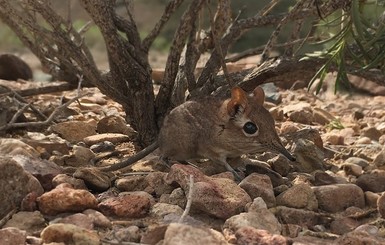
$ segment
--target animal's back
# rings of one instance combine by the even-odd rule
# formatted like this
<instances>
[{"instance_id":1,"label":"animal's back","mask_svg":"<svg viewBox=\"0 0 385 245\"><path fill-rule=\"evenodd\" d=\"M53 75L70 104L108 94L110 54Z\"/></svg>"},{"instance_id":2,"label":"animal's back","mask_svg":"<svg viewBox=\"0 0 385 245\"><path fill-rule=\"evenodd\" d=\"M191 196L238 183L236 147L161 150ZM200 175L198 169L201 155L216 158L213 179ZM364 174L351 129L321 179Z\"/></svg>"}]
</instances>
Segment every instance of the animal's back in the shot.
<instances>
[{"instance_id":1,"label":"animal's back","mask_svg":"<svg viewBox=\"0 0 385 245\"><path fill-rule=\"evenodd\" d=\"M165 119L161 128L158 140L161 153L164 156L176 160L185 160L204 157L198 154L199 148L209 146L212 135L214 124L219 120L216 112L218 111L222 104L222 100L210 97L199 101L189 101L173 109Z\"/></svg>"}]
</instances>

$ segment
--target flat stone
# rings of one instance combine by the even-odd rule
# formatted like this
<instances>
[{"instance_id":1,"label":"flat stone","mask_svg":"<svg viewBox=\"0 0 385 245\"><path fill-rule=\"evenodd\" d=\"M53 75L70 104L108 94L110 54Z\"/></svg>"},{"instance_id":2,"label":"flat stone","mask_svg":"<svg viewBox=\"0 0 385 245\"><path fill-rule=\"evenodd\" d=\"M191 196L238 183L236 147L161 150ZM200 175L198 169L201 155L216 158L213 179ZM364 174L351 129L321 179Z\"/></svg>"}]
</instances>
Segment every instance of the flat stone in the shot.
<instances>
[{"instance_id":1,"label":"flat stone","mask_svg":"<svg viewBox=\"0 0 385 245\"><path fill-rule=\"evenodd\" d=\"M13 227L9 227L1 229L0 230L0 244L8 245L15 244L26 244L27 236L27 235L26 231Z\"/></svg>"},{"instance_id":2,"label":"flat stone","mask_svg":"<svg viewBox=\"0 0 385 245\"><path fill-rule=\"evenodd\" d=\"M103 133L105 134L100 134L88 136L89 137L82 138L84 142L85 143L89 146L106 141L108 141L114 144L123 143L121 142L126 142L130 141L130 137L126 135L117 133Z\"/></svg>"},{"instance_id":3,"label":"flat stone","mask_svg":"<svg viewBox=\"0 0 385 245\"><path fill-rule=\"evenodd\" d=\"M235 235L237 239L237 244L239 245L260 244L264 244L285 245L290 244L289 239L288 239L281 235L276 234L272 234L265 230L258 229L251 227L249 227L245 226L247 227L242 227L236 231Z\"/></svg>"},{"instance_id":4,"label":"flat stone","mask_svg":"<svg viewBox=\"0 0 385 245\"><path fill-rule=\"evenodd\" d=\"M65 212L83 211L89 208L96 208L97 204L97 200L91 193L86 190L71 189L67 184L61 184L54 189L50 191L45 193L39 197L37 199L40 211L45 214L53 215Z\"/></svg>"},{"instance_id":5,"label":"flat stone","mask_svg":"<svg viewBox=\"0 0 385 245\"><path fill-rule=\"evenodd\" d=\"M98 207L103 214L107 215L111 215L119 217L134 218L138 218L145 217L148 213L151 207L154 203L153 197L147 193L142 191L135 192L125 192L121 193L116 197L111 197L99 203Z\"/></svg>"},{"instance_id":6,"label":"flat stone","mask_svg":"<svg viewBox=\"0 0 385 245\"><path fill-rule=\"evenodd\" d=\"M171 184L175 182L179 184L186 194L189 190L189 176L193 175L194 184L192 198L192 210L199 211L212 215L219 218L225 219L243 211L246 203L251 202L250 196L232 180L225 178L213 178L206 176L196 168L188 165L174 164L171 168L169 173L166 179L166 183Z\"/></svg>"},{"instance_id":7,"label":"flat stone","mask_svg":"<svg viewBox=\"0 0 385 245\"><path fill-rule=\"evenodd\" d=\"M41 236L43 243L47 244L52 243L78 244L96 245L100 245L100 239L96 231L93 231L82 228L72 224L63 224L59 223L57 224L52 224L47 227L42 231Z\"/></svg>"},{"instance_id":8,"label":"flat stone","mask_svg":"<svg viewBox=\"0 0 385 245\"><path fill-rule=\"evenodd\" d=\"M277 196L276 201L277 199L277 205L290 207L295 208L303 208L309 210L316 211L318 208L318 202L314 192L310 186L308 184L304 183L300 183L293 186L286 191Z\"/></svg>"},{"instance_id":9,"label":"flat stone","mask_svg":"<svg viewBox=\"0 0 385 245\"><path fill-rule=\"evenodd\" d=\"M72 143L75 143L81 141L85 138L89 136L94 135L96 134L95 127L95 125L82 121L69 121L67 122L62 122L51 126L50 129L54 132L61 136L63 138Z\"/></svg>"},{"instance_id":10,"label":"flat stone","mask_svg":"<svg viewBox=\"0 0 385 245\"><path fill-rule=\"evenodd\" d=\"M185 244L194 245L211 244L226 245L228 244L225 239L221 233L212 229L196 227L191 226L182 224L173 223L168 226L164 236L163 245L178 245Z\"/></svg>"},{"instance_id":11,"label":"flat stone","mask_svg":"<svg viewBox=\"0 0 385 245\"><path fill-rule=\"evenodd\" d=\"M46 224L46 222L42 214L38 211L30 212L26 212L22 211L14 214L11 219L7 221L3 228L10 227L14 227L19 229L25 231L27 235L38 235L45 228Z\"/></svg>"},{"instance_id":12,"label":"flat stone","mask_svg":"<svg viewBox=\"0 0 385 245\"><path fill-rule=\"evenodd\" d=\"M335 184L333 185L328 185L322 186L312 187L317 198L319 206L319 208L325 211L332 212L338 212L343 211L347 208L353 206L361 208L365 207L365 201L364 194L361 188L353 184Z\"/></svg>"},{"instance_id":13,"label":"flat stone","mask_svg":"<svg viewBox=\"0 0 385 245\"><path fill-rule=\"evenodd\" d=\"M372 172L363 174L357 178L356 184L360 187L365 191L369 191L376 192L376 193L385 191L385 171L383 170L379 170Z\"/></svg>"}]
</instances>

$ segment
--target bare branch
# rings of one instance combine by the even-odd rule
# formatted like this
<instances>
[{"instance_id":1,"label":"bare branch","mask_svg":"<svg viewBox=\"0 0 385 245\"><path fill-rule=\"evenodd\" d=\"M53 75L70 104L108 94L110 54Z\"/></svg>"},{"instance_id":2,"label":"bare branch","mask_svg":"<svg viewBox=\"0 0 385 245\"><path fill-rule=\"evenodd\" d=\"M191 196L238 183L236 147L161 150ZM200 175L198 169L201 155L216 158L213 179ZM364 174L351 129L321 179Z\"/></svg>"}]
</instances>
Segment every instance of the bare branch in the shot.
<instances>
[{"instance_id":1,"label":"bare branch","mask_svg":"<svg viewBox=\"0 0 385 245\"><path fill-rule=\"evenodd\" d=\"M164 79L162 86L160 87L158 95L155 102L156 111L158 115L165 115L166 111L170 108L170 99L175 80L178 70L178 66L182 51L185 44L186 40L190 33L193 25L191 24L196 21L196 17L203 4L206 0L193 0L188 9L183 15L179 26L175 32L170 51L166 64Z\"/></svg>"},{"instance_id":2,"label":"bare branch","mask_svg":"<svg viewBox=\"0 0 385 245\"><path fill-rule=\"evenodd\" d=\"M174 0L170 2L169 2L165 9L163 14L160 19L152 30L144 40L143 39L142 45L145 52L148 52L149 49L152 44L164 26L168 21L172 15L178 8L183 2L185 0Z\"/></svg>"}]
</instances>

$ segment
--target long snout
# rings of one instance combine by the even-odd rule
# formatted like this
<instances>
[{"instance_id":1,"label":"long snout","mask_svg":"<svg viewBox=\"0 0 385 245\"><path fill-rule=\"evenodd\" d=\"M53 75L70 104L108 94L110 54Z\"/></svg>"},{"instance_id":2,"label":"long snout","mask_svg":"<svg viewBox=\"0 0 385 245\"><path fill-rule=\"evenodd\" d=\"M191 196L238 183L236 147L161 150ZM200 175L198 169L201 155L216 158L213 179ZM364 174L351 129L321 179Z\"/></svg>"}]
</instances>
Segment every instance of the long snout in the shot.
<instances>
[{"instance_id":1,"label":"long snout","mask_svg":"<svg viewBox=\"0 0 385 245\"><path fill-rule=\"evenodd\" d=\"M282 154L283 155L291 161L296 161L296 158L281 144L277 142L275 142L273 143L275 151L277 151L277 152Z\"/></svg>"}]
</instances>

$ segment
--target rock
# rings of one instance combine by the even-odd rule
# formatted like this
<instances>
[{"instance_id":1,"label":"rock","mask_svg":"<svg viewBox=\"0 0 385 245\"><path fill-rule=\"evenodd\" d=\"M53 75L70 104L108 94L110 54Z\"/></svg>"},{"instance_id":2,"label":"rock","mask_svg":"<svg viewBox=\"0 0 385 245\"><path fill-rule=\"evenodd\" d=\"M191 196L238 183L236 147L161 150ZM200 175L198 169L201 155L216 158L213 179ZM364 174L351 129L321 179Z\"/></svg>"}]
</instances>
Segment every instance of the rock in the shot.
<instances>
[{"instance_id":1,"label":"rock","mask_svg":"<svg viewBox=\"0 0 385 245\"><path fill-rule=\"evenodd\" d=\"M143 244L157 244L161 241L163 240L165 233L168 227L168 225L164 225L160 224L161 225L155 225L149 226L147 230L142 234L140 241Z\"/></svg>"},{"instance_id":2,"label":"rock","mask_svg":"<svg viewBox=\"0 0 385 245\"><path fill-rule=\"evenodd\" d=\"M299 139L304 140L308 140L313 142L320 150L324 150L323 145L323 141L320 134L318 130L313 128L304 128L291 133L285 134L284 137L293 142L297 142Z\"/></svg>"},{"instance_id":3,"label":"rock","mask_svg":"<svg viewBox=\"0 0 385 245\"><path fill-rule=\"evenodd\" d=\"M286 121L281 124L281 129L280 127L281 134L285 134L298 132L301 129L296 124L290 121Z\"/></svg>"},{"instance_id":4,"label":"rock","mask_svg":"<svg viewBox=\"0 0 385 245\"><path fill-rule=\"evenodd\" d=\"M0 79L13 81L17 81L19 79L28 80L32 79L33 75L32 71L29 65L19 57L15 55L11 54L1 54L0 57Z\"/></svg>"},{"instance_id":5,"label":"rock","mask_svg":"<svg viewBox=\"0 0 385 245\"><path fill-rule=\"evenodd\" d=\"M27 172L15 161L10 158L6 157L0 157L0 219L1 219L15 208L20 206L23 200L29 193L33 193L37 196L41 195L44 191L42 187L37 179Z\"/></svg>"},{"instance_id":6,"label":"rock","mask_svg":"<svg viewBox=\"0 0 385 245\"><path fill-rule=\"evenodd\" d=\"M284 120L284 116L283 111L280 107L276 106L274 107L273 107L269 109L269 113L271 114L275 121L282 121Z\"/></svg>"},{"instance_id":7,"label":"rock","mask_svg":"<svg viewBox=\"0 0 385 245\"><path fill-rule=\"evenodd\" d=\"M267 207L271 207L275 206L276 202L273 189L272 183L269 177L265 175L254 173L252 173L252 174L248 176L240 182L239 186L246 191L249 196L253 199L260 197L264 200L267 205Z\"/></svg>"},{"instance_id":8,"label":"rock","mask_svg":"<svg viewBox=\"0 0 385 245\"><path fill-rule=\"evenodd\" d=\"M334 241L334 244L349 245L358 245L365 244L376 245L380 245L385 244L385 239L381 237L377 236L374 236L366 232L360 231L352 231L341 236Z\"/></svg>"},{"instance_id":9,"label":"rock","mask_svg":"<svg viewBox=\"0 0 385 245\"><path fill-rule=\"evenodd\" d=\"M304 183L300 183L293 186L286 191L277 196L276 201L277 199L277 205L290 207L295 208L303 208L309 210L316 211L318 208L318 202L314 192L310 186L308 184Z\"/></svg>"},{"instance_id":10,"label":"rock","mask_svg":"<svg viewBox=\"0 0 385 245\"><path fill-rule=\"evenodd\" d=\"M105 134L101 134L93 135L83 138L84 143L85 143L90 146L101 142L108 141L114 144L123 143L121 142L126 142L130 141L130 139L127 135L116 133L103 133Z\"/></svg>"},{"instance_id":11,"label":"rock","mask_svg":"<svg viewBox=\"0 0 385 245\"><path fill-rule=\"evenodd\" d=\"M39 211L31 212L26 212L22 211L14 214L10 220L3 226L3 228L10 227L18 228L19 229L25 231L27 235L38 235L44 229L46 221L45 220L43 216ZM2 244L1 241L0 244Z\"/></svg>"},{"instance_id":12,"label":"rock","mask_svg":"<svg viewBox=\"0 0 385 245\"><path fill-rule=\"evenodd\" d=\"M355 140L354 144L356 145L360 145L371 144L372 142L370 138L368 137L364 137L366 136L362 137L361 137L356 140Z\"/></svg>"},{"instance_id":13,"label":"rock","mask_svg":"<svg viewBox=\"0 0 385 245\"><path fill-rule=\"evenodd\" d=\"M170 214L175 214L179 216L182 215L182 214L184 210L180 207L176 205L164 203L156 203L151 209L150 214L158 217L163 218L167 215Z\"/></svg>"},{"instance_id":14,"label":"rock","mask_svg":"<svg viewBox=\"0 0 385 245\"><path fill-rule=\"evenodd\" d=\"M65 183L69 184L75 189L87 189L87 188L84 181L82 179L78 179L70 176L66 174L57 174L52 180L52 185L55 187L61 184Z\"/></svg>"},{"instance_id":15,"label":"rock","mask_svg":"<svg viewBox=\"0 0 385 245\"><path fill-rule=\"evenodd\" d=\"M2 245L25 244L26 244L26 242L27 236L26 231L13 227L9 227L1 229L0 230L0 244Z\"/></svg>"},{"instance_id":16,"label":"rock","mask_svg":"<svg viewBox=\"0 0 385 245\"><path fill-rule=\"evenodd\" d=\"M51 224L42 231L41 236L42 240L45 244L52 243L77 244L98 245L100 244L100 239L95 231L91 231L71 224Z\"/></svg>"},{"instance_id":17,"label":"rock","mask_svg":"<svg viewBox=\"0 0 385 245\"><path fill-rule=\"evenodd\" d=\"M73 175L73 177L78 178L83 180L87 186L88 187L93 190L100 191L104 191L110 188L111 186L111 182L110 177L107 172L104 172L96 168L78 168Z\"/></svg>"},{"instance_id":18,"label":"rock","mask_svg":"<svg viewBox=\"0 0 385 245\"><path fill-rule=\"evenodd\" d=\"M382 135L381 135L378 141L380 145L384 145L385 143L385 134L384 134Z\"/></svg>"},{"instance_id":19,"label":"rock","mask_svg":"<svg viewBox=\"0 0 385 245\"><path fill-rule=\"evenodd\" d=\"M115 186L121 191L131 192L132 191L139 191L144 189L146 185L145 176L135 175L131 176L126 176L122 178L117 179L115 182Z\"/></svg>"},{"instance_id":20,"label":"rock","mask_svg":"<svg viewBox=\"0 0 385 245\"><path fill-rule=\"evenodd\" d=\"M89 192L85 190L79 190L70 188L68 184L61 184L54 189L50 191L45 193L37 198L38 205L41 212L45 214L52 215L58 214L63 212L82 211L89 208L96 208L97 204L96 198Z\"/></svg>"},{"instance_id":21,"label":"rock","mask_svg":"<svg viewBox=\"0 0 385 245\"><path fill-rule=\"evenodd\" d=\"M366 168L369 164L370 163L366 160L358 157L349 157L349 158L345 160L345 164L353 164L363 167L361 168Z\"/></svg>"},{"instance_id":22,"label":"rock","mask_svg":"<svg viewBox=\"0 0 385 245\"><path fill-rule=\"evenodd\" d=\"M280 154L275 157L271 159L270 159L266 162L271 166L273 170L280 174L282 176L287 176L288 174L292 169L291 161L282 155Z\"/></svg>"},{"instance_id":23,"label":"rock","mask_svg":"<svg viewBox=\"0 0 385 245\"><path fill-rule=\"evenodd\" d=\"M283 236L275 234L272 234L267 231L245 226L246 227L242 227L236 231L235 235L237 239L237 243L235 243L240 245L259 244L268 244L281 245L285 245L289 244L289 243L288 239Z\"/></svg>"},{"instance_id":24,"label":"rock","mask_svg":"<svg viewBox=\"0 0 385 245\"><path fill-rule=\"evenodd\" d=\"M280 234L282 228L276 217L269 210L261 208L255 212L242 213L233 216L226 220L223 226L224 234L234 234L239 229L243 227L252 227L256 229L260 229L265 230L273 234Z\"/></svg>"},{"instance_id":25,"label":"rock","mask_svg":"<svg viewBox=\"0 0 385 245\"><path fill-rule=\"evenodd\" d=\"M2 138L4 139L0 139L0 155L3 156L11 156L22 155L28 157L34 158L38 158L40 155L38 151L36 149L29 145L17 139Z\"/></svg>"},{"instance_id":26,"label":"rock","mask_svg":"<svg viewBox=\"0 0 385 245\"><path fill-rule=\"evenodd\" d=\"M184 209L186 205L187 201L185 194L182 188L175 188L171 193L169 197L169 203L172 204L177 205L182 208Z\"/></svg>"},{"instance_id":27,"label":"rock","mask_svg":"<svg viewBox=\"0 0 385 245\"><path fill-rule=\"evenodd\" d=\"M342 168L347 176L352 175L357 177L361 175L363 172L363 168L360 166L356 164L350 163L344 163L342 166Z\"/></svg>"},{"instance_id":28,"label":"rock","mask_svg":"<svg viewBox=\"0 0 385 245\"><path fill-rule=\"evenodd\" d=\"M377 167L381 167L385 166L385 147L376 155L375 156L373 162L373 164Z\"/></svg>"},{"instance_id":29,"label":"rock","mask_svg":"<svg viewBox=\"0 0 385 245\"><path fill-rule=\"evenodd\" d=\"M65 217L56 219L50 222L50 224L56 223L71 224L75 225L84 229L86 229L90 230L94 229L94 224L92 218L91 218L86 215L82 213L77 213Z\"/></svg>"},{"instance_id":30,"label":"rock","mask_svg":"<svg viewBox=\"0 0 385 245\"><path fill-rule=\"evenodd\" d=\"M250 203L246 204L246 211L249 212L258 212L258 210L263 209L267 210L267 205L264 200L260 197L258 197L254 199L252 203Z\"/></svg>"},{"instance_id":31,"label":"rock","mask_svg":"<svg viewBox=\"0 0 385 245\"><path fill-rule=\"evenodd\" d=\"M282 227L282 235L288 237L293 238L298 237L303 228L299 225L291 224L283 224Z\"/></svg>"},{"instance_id":32,"label":"rock","mask_svg":"<svg viewBox=\"0 0 385 245\"><path fill-rule=\"evenodd\" d=\"M106 133L118 133L126 135L129 137L133 137L136 133L135 130L128 126L124 118L120 116L113 115L109 115L101 119L98 123L96 128L97 132L101 134Z\"/></svg>"},{"instance_id":33,"label":"rock","mask_svg":"<svg viewBox=\"0 0 385 245\"><path fill-rule=\"evenodd\" d=\"M107 152L108 151L113 151L115 150L115 146L112 142L108 141L103 141L90 146L90 150L91 150L95 153Z\"/></svg>"},{"instance_id":34,"label":"rock","mask_svg":"<svg viewBox=\"0 0 385 245\"><path fill-rule=\"evenodd\" d=\"M299 172L303 172L310 173L316 170L323 170L324 168L324 155L322 151L315 145L313 141L308 140L304 139L299 139L295 142L294 153L294 154L296 158L296 162L294 166Z\"/></svg>"},{"instance_id":35,"label":"rock","mask_svg":"<svg viewBox=\"0 0 385 245\"><path fill-rule=\"evenodd\" d=\"M57 137L53 139L49 138L45 138L41 139L40 138L34 139L22 139L23 142L31 146L35 149L39 149L40 154L44 153L47 154L51 155L55 153L60 153L64 155L69 153L69 147L65 140L64 140L59 137Z\"/></svg>"},{"instance_id":36,"label":"rock","mask_svg":"<svg viewBox=\"0 0 385 245\"><path fill-rule=\"evenodd\" d=\"M164 236L163 245L178 245L187 244L191 245L214 244L221 244L226 245L228 244L222 234L212 229L207 229L199 227L193 227L188 225L173 223L168 226Z\"/></svg>"},{"instance_id":37,"label":"rock","mask_svg":"<svg viewBox=\"0 0 385 245\"><path fill-rule=\"evenodd\" d=\"M46 160L43 160L39 158L33 158L20 155L13 157L13 160L17 161L24 169L38 179L44 190L48 191L52 189L53 188L52 183L52 179L57 175L62 173L63 172L62 168L58 166L54 163Z\"/></svg>"},{"instance_id":38,"label":"rock","mask_svg":"<svg viewBox=\"0 0 385 245\"><path fill-rule=\"evenodd\" d=\"M105 200L99 203L98 207L104 215L113 215L118 217L133 218L140 218L146 216L154 202L153 197L147 193L142 191L138 191L136 192L124 192L120 193L118 197L112 197Z\"/></svg>"},{"instance_id":39,"label":"rock","mask_svg":"<svg viewBox=\"0 0 385 245\"><path fill-rule=\"evenodd\" d=\"M167 183L166 182L167 173L161 172L152 172L145 176L146 188L145 186L144 191L148 193L157 197L159 197L163 194L168 194L172 192L175 188Z\"/></svg>"},{"instance_id":40,"label":"rock","mask_svg":"<svg viewBox=\"0 0 385 245\"><path fill-rule=\"evenodd\" d=\"M344 211L347 207L356 206L354 207L364 208L365 204L364 194L361 188L353 184L335 184L333 185L328 185L322 186L312 187L316 195L320 209L330 212L335 212Z\"/></svg>"},{"instance_id":41,"label":"rock","mask_svg":"<svg viewBox=\"0 0 385 245\"><path fill-rule=\"evenodd\" d=\"M299 111L294 111L289 113L288 115L290 119L291 120L298 123L311 125L313 123L314 119L312 112L307 110L297 110Z\"/></svg>"},{"instance_id":42,"label":"rock","mask_svg":"<svg viewBox=\"0 0 385 245\"><path fill-rule=\"evenodd\" d=\"M136 243L140 241L140 232L141 234L139 227L134 225L132 225L128 227L121 227L114 231L112 239L107 239L113 244L120 244L131 243Z\"/></svg>"},{"instance_id":43,"label":"rock","mask_svg":"<svg viewBox=\"0 0 385 245\"><path fill-rule=\"evenodd\" d=\"M246 203L251 202L250 196L232 180L224 178L211 178L206 176L196 168L188 165L173 164L165 181L169 184L175 182L179 184L186 194L189 190L189 176L193 174L194 185L194 189L192 197L192 210L199 211L212 215L219 218L225 219L244 210Z\"/></svg>"},{"instance_id":44,"label":"rock","mask_svg":"<svg viewBox=\"0 0 385 245\"><path fill-rule=\"evenodd\" d=\"M380 131L374 127L369 127L365 128L361 130L361 134L362 136L370 138L371 140L378 141L380 136L382 135Z\"/></svg>"},{"instance_id":45,"label":"rock","mask_svg":"<svg viewBox=\"0 0 385 245\"><path fill-rule=\"evenodd\" d=\"M338 182L337 178L333 176L332 176L327 173L323 171L315 171L314 173L313 171L314 179L315 180L311 180L311 183L316 186L325 185L337 184Z\"/></svg>"},{"instance_id":46,"label":"rock","mask_svg":"<svg viewBox=\"0 0 385 245\"><path fill-rule=\"evenodd\" d=\"M371 173L367 173L363 174L357 178L356 184L364 190L364 191L381 192L385 191L385 184L384 186L385 180L385 171L383 170L379 170Z\"/></svg>"},{"instance_id":47,"label":"rock","mask_svg":"<svg viewBox=\"0 0 385 245\"><path fill-rule=\"evenodd\" d=\"M94 226L102 228L111 228L112 224L110 220L100 212L92 209L88 209L83 211L83 214L87 215L92 221Z\"/></svg>"},{"instance_id":48,"label":"rock","mask_svg":"<svg viewBox=\"0 0 385 245\"><path fill-rule=\"evenodd\" d=\"M51 130L59 135L63 138L72 143L76 143L83 140L85 138L89 136L94 135L96 134L95 127L95 126L87 122L79 121L69 121L67 122L63 122L56 124L55 124L50 127Z\"/></svg>"},{"instance_id":49,"label":"rock","mask_svg":"<svg viewBox=\"0 0 385 245\"><path fill-rule=\"evenodd\" d=\"M385 218L385 193L383 193L380 197L377 202L377 208L379 213L384 220Z\"/></svg>"},{"instance_id":50,"label":"rock","mask_svg":"<svg viewBox=\"0 0 385 245\"><path fill-rule=\"evenodd\" d=\"M331 145L344 145L344 137L340 135L340 134L333 131L323 134L322 138L324 142L329 143Z\"/></svg>"},{"instance_id":51,"label":"rock","mask_svg":"<svg viewBox=\"0 0 385 245\"><path fill-rule=\"evenodd\" d=\"M377 208L377 202L380 196L379 194L371 192L372 191L367 191L364 193L365 197L365 201L366 205L367 205L372 208Z\"/></svg>"},{"instance_id":52,"label":"rock","mask_svg":"<svg viewBox=\"0 0 385 245\"><path fill-rule=\"evenodd\" d=\"M280 221L281 223L286 224L292 224L299 225L303 227L314 227L314 226L319 224L323 224L323 222L320 217L316 212L299 209L291 208L283 206L278 206L278 207L271 209L270 209Z\"/></svg>"},{"instance_id":53,"label":"rock","mask_svg":"<svg viewBox=\"0 0 385 245\"><path fill-rule=\"evenodd\" d=\"M344 218L338 218L335 220L331 222L330 226L331 232L335 234L342 235L349 232L353 230L361 224L356 220L352 218L346 217L342 217Z\"/></svg>"},{"instance_id":54,"label":"rock","mask_svg":"<svg viewBox=\"0 0 385 245\"><path fill-rule=\"evenodd\" d=\"M279 186L285 183L285 181L283 177L278 173L274 171L269 167L267 163L265 165L262 159L262 162L259 160L255 161L251 160L246 163L246 171L245 171L247 176L256 173L268 176L270 179L272 183L273 187ZM270 159L271 155L266 153L260 156L261 157L265 157L265 156Z\"/></svg>"},{"instance_id":55,"label":"rock","mask_svg":"<svg viewBox=\"0 0 385 245\"><path fill-rule=\"evenodd\" d=\"M80 146L75 145L73 148L73 155L77 164L75 165L71 165L67 163L67 165L74 166L86 166L91 164L95 157L95 153L90 150L90 149L86 147Z\"/></svg>"},{"instance_id":56,"label":"rock","mask_svg":"<svg viewBox=\"0 0 385 245\"><path fill-rule=\"evenodd\" d=\"M319 124L321 125L325 125L329 123L334 120L335 120L335 117L327 111L320 108L315 107L314 109L313 107L313 114L314 122Z\"/></svg>"}]
</instances>

